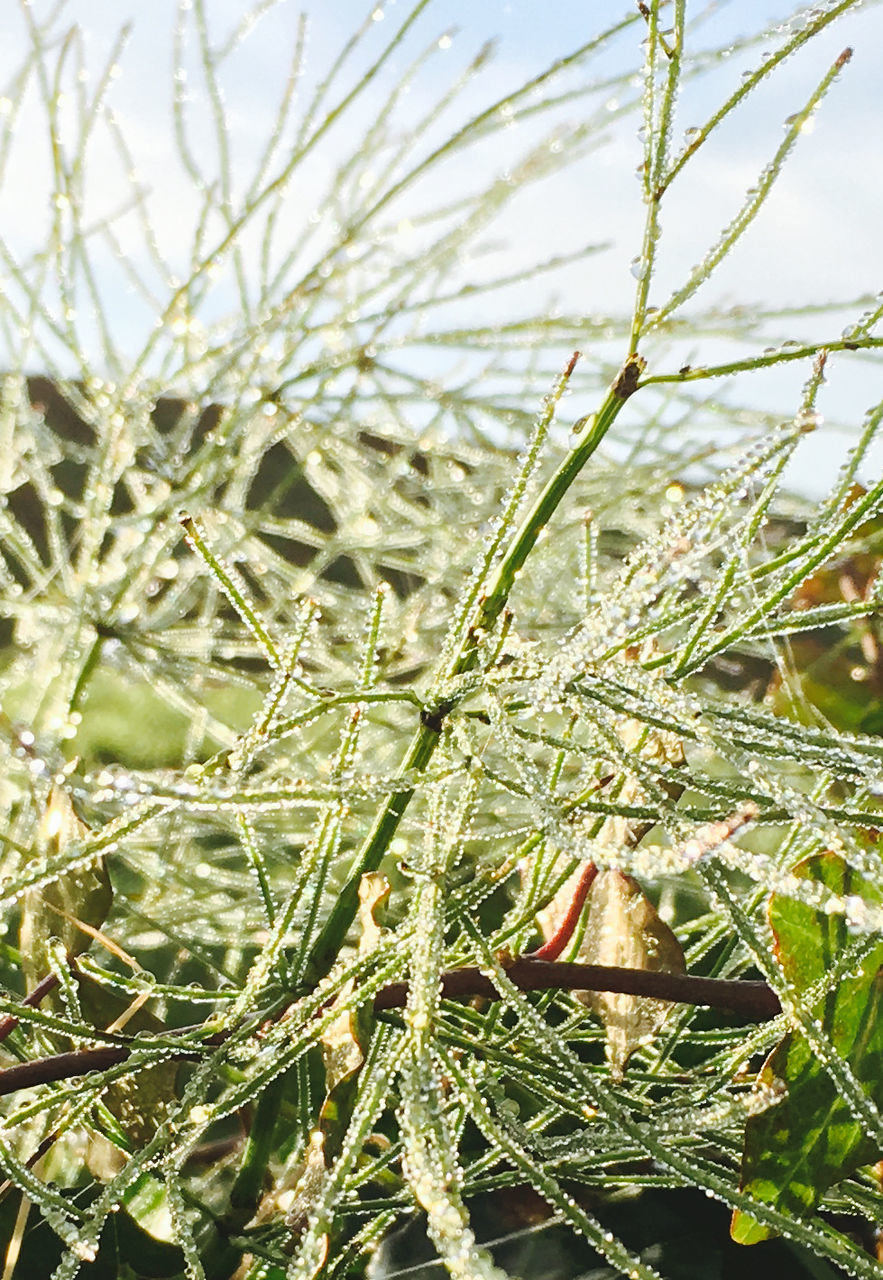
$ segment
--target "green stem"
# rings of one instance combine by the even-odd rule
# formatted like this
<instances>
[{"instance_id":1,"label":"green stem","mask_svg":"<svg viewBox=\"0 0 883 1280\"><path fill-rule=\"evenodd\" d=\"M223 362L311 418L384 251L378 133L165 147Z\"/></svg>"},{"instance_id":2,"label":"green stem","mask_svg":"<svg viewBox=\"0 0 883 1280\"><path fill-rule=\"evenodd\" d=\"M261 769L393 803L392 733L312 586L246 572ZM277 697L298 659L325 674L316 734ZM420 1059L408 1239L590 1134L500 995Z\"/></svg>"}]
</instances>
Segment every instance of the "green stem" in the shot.
<instances>
[{"instance_id":1,"label":"green stem","mask_svg":"<svg viewBox=\"0 0 883 1280\"><path fill-rule=\"evenodd\" d=\"M305 981L310 987L328 972L336 959L359 905L359 886L362 876L377 869L414 793L414 788L389 793L350 871L347 881L314 945L305 970ZM425 769L431 759L440 737L440 731L424 723L413 738L399 771L399 777Z\"/></svg>"},{"instance_id":2,"label":"green stem","mask_svg":"<svg viewBox=\"0 0 883 1280\"><path fill-rule=\"evenodd\" d=\"M480 634L490 630L504 608L517 575L541 533L569 489L614 422L623 404L636 388L645 362L634 352L628 356L589 429L572 448L521 521L484 592L477 600L471 625L465 630L457 653L446 675L455 676L470 670L477 661ZM414 794L414 787L389 793L351 868L347 881L312 949L305 975L311 985L325 975L334 963L358 909L358 893L361 876L377 869ZM398 774L401 779L423 771L431 760L441 735L441 717L423 714L421 726L412 740ZM574 355L547 409L552 413L577 359Z\"/></svg>"},{"instance_id":3,"label":"green stem","mask_svg":"<svg viewBox=\"0 0 883 1280\"><path fill-rule=\"evenodd\" d=\"M648 138L644 162L644 196L647 206L630 338L630 345L634 350L645 325L649 293L660 235L659 213L664 189L663 180L666 167L677 93L680 81L686 0L676 0L674 18L674 44L670 48L661 36L658 23L658 6L654 4L648 16L648 48L645 72L645 126ZM655 106L658 52L661 48L669 62L658 111Z\"/></svg>"},{"instance_id":4,"label":"green stem","mask_svg":"<svg viewBox=\"0 0 883 1280\"><path fill-rule=\"evenodd\" d=\"M79 673L69 701L69 712L74 712L78 710L86 687L99 662L105 637L99 633L91 646Z\"/></svg>"},{"instance_id":5,"label":"green stem","mask_svg":"<svg viewBox=\"0 0 883 1280\"><path fill-rule=\"evenodd\" d=\"M469 632L453 673L460 674L474 666L478 632L490 630L505 605L517 574L523 566L541 533L586 463L596 450L612 425L625 401L637 387L637 381L644 367L643 359L631 353L613 383L591 427L565 458L523 519L478 604L476 620Z\"/></svg>"},{"instance_id":6,"label":"green stem","mask_svg":"<svg viewBox=\"0 0 883 1280\"><path fill-rule=\"evenodd\" d=\"M814 358L822 352L866 350L883 346L883 337L860 336L853 339L840 339L830 342L814 343L779 349L769 353L716 365L683 366L678 372L653 375L641 381L641 387L674 383L684 383L758 370L786 362Z\"/></svg>"},{"instance_id":7,"label":"green stem","mask_svg":"<svg viewBox=\"0 0 883 1280\"><path fill-rule=\"evenodd\" d=\"M230 1263L235 1253L227 1242L229 1237L239 1232L253 1216L258 1206L265 1185L266 1173L273 1147L273 1137L277 1126L280 1105L288 1078L284 1073L264 1089L256 1103L248 1137L240 1166L231 1188L227 1210L218 1221L218 1231L212 1237L205 1254L206 1274L214 1280L230 1274Z\"/></svg>"}]
</instances>

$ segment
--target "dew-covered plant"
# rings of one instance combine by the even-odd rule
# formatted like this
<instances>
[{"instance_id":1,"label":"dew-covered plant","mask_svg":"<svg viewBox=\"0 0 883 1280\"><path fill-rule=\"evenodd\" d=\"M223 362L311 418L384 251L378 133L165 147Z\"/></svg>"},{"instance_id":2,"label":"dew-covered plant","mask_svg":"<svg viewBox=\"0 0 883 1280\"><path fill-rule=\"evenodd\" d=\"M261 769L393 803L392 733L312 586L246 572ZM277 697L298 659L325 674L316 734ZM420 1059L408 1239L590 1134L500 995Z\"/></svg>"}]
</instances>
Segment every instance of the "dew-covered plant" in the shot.
<instances>
[{"instance_id":1,"label":"dew-covered plant","mask_svg":"<svg viewBox=\"0 0 883 1280\"><path fill-rule=\"evenodd\" d=\"M2 592L2 1119L0 1217L4 1275L261 1278L398 1274L723 1277L753 1264L752 1245L787 1277L879 1276L883 1089L881 826L883 674L879 632L882 481L868 479L883 403L873 402L822 499L788 495L786 468L821 436L821 413L850 425L835 396L860 371L869 386L882 306L872 295L793 308L705 304L701 295L760 217L808 123L847 70L850 50L813 72L811 53L856 0L824 5L735 45L719 37L716 7L642 2L516 90L492 96L486 47L442 83L450 45L428 0L370 12L327 68L310 66L305 21L296 22L274 122L239 166L224 80L273 4L261 3L230 33L212 26L207 0L181 4L174 36L173 138L193 202L167 249L154 227L164 195L146 190L111 103L124 37L97 74L63 9L21 2L27 46L0 99L0 180L9 185L20 113L37 101L48 129L52 197L38 254L2 239ZM626 304L566 315L545 301L546 280L579 269L598 246L496 269L484 235L528 185L591 167L612 120L641 114L641 232ZM723 228L707 225L695 266L668 289L663 213L680 180L789 59L809 76ZM698 125L678 122L679 93L736 57L745 69ZM800 368L804 387L785 413L739 392L757 372ZM117 158L126 198L105 210L91 196L92 154Z\"/></svg>"}]
</instances>

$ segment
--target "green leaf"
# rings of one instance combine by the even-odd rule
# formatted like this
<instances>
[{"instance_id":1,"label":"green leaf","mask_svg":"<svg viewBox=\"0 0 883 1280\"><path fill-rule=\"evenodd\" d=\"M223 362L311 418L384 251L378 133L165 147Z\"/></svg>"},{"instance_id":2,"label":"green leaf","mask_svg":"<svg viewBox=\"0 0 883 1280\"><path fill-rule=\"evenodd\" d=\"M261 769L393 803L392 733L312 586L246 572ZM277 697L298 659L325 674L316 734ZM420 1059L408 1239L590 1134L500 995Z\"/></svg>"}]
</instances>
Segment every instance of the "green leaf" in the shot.
<instances>
[{"instance_id":1,"label":"green leaf","mask_svg":"<svg viewBox=\"0 0 883 1280\"><path fill-rule=\"evenodd\" d=\"M180 1247L155 1237L146 1230L122 1207L106 1220L100 1236L98 1255L94 1261L83 1261L78 1273L82 1280L119 1280L123 1275L131 1280L171 1280L184 1274L184 1258ZM23 1213L21 1196L14 1194L6 1196L0 1204L0 1256L7 1257L12 1243L18 1249L15 1276L49 1277L54 1273L64 1254L63 1244L45 1221L39 1217L33 1205ZM101 1192L99 1187L64 1189L61 1194L82 1209L93 1203Z\"/></svg>"},{"instance_id":2,"label":"green leaf","mask_svg":"<svg viewBox=\"0 0 883 1280\"><path fill-rule=\"evenodd\" d=\"M804 1218L814 1212L828 1188L880 1154L879 1145L867 1137L801 1030L791 1030L771 1054L758 1077L760 1085L785 1091L781 1099L747 1121L741 1187L756 1199ZM880 940L813 1010L813 1017L833 1047L878 1106L883 1103L883 947ZM829 915L779 893L770 898L769 915L784 976L799 994L822 980L853 941L842 916ZM797 876L818 881L836 894L857 894L878 904L881 896L836 854L827 852L807 859L796 868ZM750 1245L768 1237L772 1232L743 1211L735 1211L730 1232L737 1242Z\"/></svg>"}]
</instances>

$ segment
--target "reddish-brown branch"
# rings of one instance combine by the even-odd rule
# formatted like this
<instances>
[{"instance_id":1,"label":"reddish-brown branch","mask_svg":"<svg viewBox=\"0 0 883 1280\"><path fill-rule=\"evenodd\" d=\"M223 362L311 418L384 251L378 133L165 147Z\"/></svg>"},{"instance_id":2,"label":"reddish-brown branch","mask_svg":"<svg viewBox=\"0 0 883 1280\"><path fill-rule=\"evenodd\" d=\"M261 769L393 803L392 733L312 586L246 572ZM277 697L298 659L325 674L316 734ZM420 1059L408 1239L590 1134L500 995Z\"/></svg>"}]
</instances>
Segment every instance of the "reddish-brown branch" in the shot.
<instances>
[{"instance_id":1,"label":"reddish-brown branch","mask_svg":"<svg viewBox=\"0 0 883 1280\"><path fill-rule=\"evenodd\" d=\"M60 984L57 975L51 973L40 981L28 995L21 1001L22 1005L33 1008L37 1007L46 996ZM11 1032L19 1025L20 1019L12 1015L7 1015L0 1018L0 1042L6 1039Z\"/></svg>"},{"instance_id":2,"label":"reddish-brown branch","mask_svg":"<svg viewBox=\"0 0 883 1280\"><path fill-rule=\"evenodd\" d=\"M510 963L505 970L510 981L523 991L560 989L610 991L723 1009L757 1020L770 1020L782 1011L776 994L765 982L720 979L604 966L552 962L525 956ZM40 1084L74 1078L124 1062L132 1050L116 1045L74 1051L19 1064L0 1070L0 1095ZM442 978L442 996L449 999L467 999L474 996L499 1000L500 994L492 981L478 968L461 968L446 972ZM408 992L408 983L393 983L380 990L373 1001L376 1012L404 1007ZM200 1048L190 1048L180 1054L182 1060L199 1057ZM216 1035L204 1042L204 1048L217 1047L224 1037Z\"/></svg>"},{"instance_id":3,"label":"reddish-brown branch","mask_svg":"<svg viewBox=\"0 0 883 1280\"><path fill-rule=\"evenodd\" d=\"M131 1050L122 1046L108 1046L99 1048L77 1050L19 1064L0 1070L0 1094L6 1094L21 1088L78 1077L91 1072L103 1070L125 1060L130 1056Z\"/></svg>"},{"instance_id":4,"label":"reddish-brown branch","mask_svg":"<svg viewBox=\"0 0 883 1280\"><path fill-rule=\"evenodd\" d=\"M557 960L569 942L575 930L590 889L597 875L597 869L593 863L586 863L583 868L575 887L572 899L565 915L554 934L539 948L524 958L551 962Z\"/></svg>"},{"instance_id":5,"label":"reddish-brown branch","mask_svg":"<svg viewBox=\"0 0 883 1280\"><path fill-rule=\"evenodd\" d=\"M522 991L558 989L608 991L651 997L676 1003L686 1003L718 1008L763 1020L771 1019L782 1011L776 993L764 982L707 978L690 975L594 965L548 962L531 956L519 958L506 967L507 978ZM442 976L442 994L444 998L459 999L479 996L497 1000L501 996L491 980L478 968L462 968L449 971ZM375 1011L403 1007L407 998L407 983L395 983L383 988L374 999Z\"/></svg>"}]
</instances>

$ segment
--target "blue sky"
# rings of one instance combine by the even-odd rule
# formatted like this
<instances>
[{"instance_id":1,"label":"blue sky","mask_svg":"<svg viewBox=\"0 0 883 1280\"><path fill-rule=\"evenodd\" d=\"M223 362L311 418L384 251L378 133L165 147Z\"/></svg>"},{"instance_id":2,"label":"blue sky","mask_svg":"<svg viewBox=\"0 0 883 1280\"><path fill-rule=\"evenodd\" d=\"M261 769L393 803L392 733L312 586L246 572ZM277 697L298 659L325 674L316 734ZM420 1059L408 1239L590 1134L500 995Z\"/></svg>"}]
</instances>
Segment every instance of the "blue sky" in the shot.
<instances>
[{"instance_id":1,"label":"blue sky","mask_svg":"<svg viewBox=\"0 0 883 1280\"><path fill-rule=\"evenodd\" d=\"M768 81L707 145L673 188L665 206L659 272L650 300L660 302L714 239L779 143L784 119L800 108L814 85L843 47L851 44L855 54L793 155L763 214L728 262L697 298L697 303L769 300L795 305L812 298L847 298L883 287L879 226L883 197L883 79L879 70L883 36L883 8L869 3L832 26ZM609 250L554 282L555 306L590 313L627 308L634 286L627 269L639 246L643 209L634 170L641 157L637 117L618 118L623 92L613 93L605 144L568 169L524 192L505 213L495 234L501 243L495 261L517 264L593 240L609 242ZM93 81L108 58L117 32L127 22L132 27L107 96L150 198L151 216L159 242L172 257L198 211L198 195L175 155L170 101L172 31L178 6L170 0L69 0L54 28L58 35L75 23L81 31L83 64L78 74L76 50L68 50L62 132L79 76ZM391 84L418 50L443 42L414 81L407 109L418 114L487 40L495 40L495 55L438 126L448 128L588 39L617 13L611 4L573 0L437 0L429 5L388 70ZM351 0L302 0L274 6L224 68L225 107L232 125L234 181L245 178L269 126L274 101L286 74L301 11L310 19L305 87L316 81L355 24L376 18L353 66L366 65L412 8L405 0L371 6ZM46 225L49 179L44 107L32 89L20 105L0 194L0 234L20 263L39 251ZM752 0L710 6L690 0L687 15L704 18L694 40L723 49L740 34L786 20L793 6ZM722 61L714 73L684 88L677 131L699 124L765 51L762 44ZM27 55L28 39L22 7L8 0L0 45L0 111L10 112L17 70ZM116 155L98 134L86 183L95 217L108 213L123 197ZM112 261L97 264L118 333L136 350L149 318L139 312ZM193 45L187 59L194 156L207 176L215 172L210 114ZM479 148L457 160L457 170L426 182L417 199L437 198L445 183L477 184L507 165L504 138L490 155ZM328 148L311 180L321 192L323 175L358 139L371 103L329 135ZM638 63L639 24L632 25L593 70L609 75ZM239 0L205 0L214 40L220 42L250 8ZM874 388L874 375L861 374L845 401L847 413L860 414ZM38 23L56 7L48 0L31 0L30 12ZM512 140L514 150L530 137L530 125L519 125ZM576 119L587 104L577 100L561 117ZM304 210L315 197L311 188L296 193Z\"/></svg>"},{"instance_id":2,"label":"blue sky","mask_svg":"<svg viewBox=\"0 0 883 1280\"><path fill-rule=\"evenodd\" d=\"M760 285L795 303L821 283L832 295L849 296L883 274L877 231L883 184L880 137L883 120L883 81L878 68L883 40L883 11L873 4L846 16L785 67L738 112L671 193L659 289L679 278L686 262L721 225L780 139L782 119L799 108L816 78L847 43L855 46L854 58L787 167L769 208L713 287L720 297ZM70 0L56 30L77 23L84 37L87 75L97 75L121 26L131 23L131 32L108 98L131 144L138 169L155 193L157 215L179 226L190 201L189 181L174 159L170 113L171 33L177 6L170 0ZM462 112L521 82L592 35L615 12L612 5L573 0L436 0L423 15L406 50L416 50L437 34L458 28L444 57L427 66L412 90L415 99L428 94L488 39L496 40L496 55L464 97ZM594 227L618 243L607 272L596 278L600 307L608 290L623 290L622 271L633 254L643 212L632 173L640 158L635 119L611 124L608 146L560 178L552 200L543 189L507 233L554 245L592 237ZM295 4L281 3L265 17L225 69L226 104L241 146L233 161L247 167L254 142L265 134L275 93L286 72L298 14L309 15L308 74L326 66L348 32L372 9L354 0L301 0ZM39 228L45 194L45 125L41 106L32 100L16 122L12 170L0 194L3 231L22 252ZM791 5L747 0L720 6L701 29L701 41L716 45L790 13ZM756 49L684 91L680 129L699 123L758 56ZM24 25L9 3L0 55L0 86L9 79L28 48ZM218 39L240 19L248 7L239 0L209 0L210 24ZM408 11L408 4L387 2L373 42L366 42L365 59ZM634 26L607 57L605 67L635 65L639 29ZM110 174L97 166L88 176L97 207ZM191 71L195 116L207 117L195 62ZM33 0L30 10L39 16L54 7L46 0ZM391 74L407 63L405 52L392 63ZM700 13L706 5L690 4L687 12ZM696 226L697 204L706 222Z\"/></svg>"}]
</instances>

